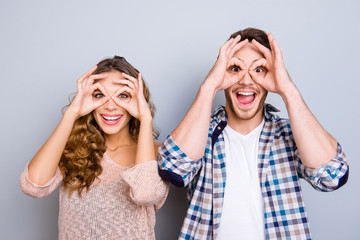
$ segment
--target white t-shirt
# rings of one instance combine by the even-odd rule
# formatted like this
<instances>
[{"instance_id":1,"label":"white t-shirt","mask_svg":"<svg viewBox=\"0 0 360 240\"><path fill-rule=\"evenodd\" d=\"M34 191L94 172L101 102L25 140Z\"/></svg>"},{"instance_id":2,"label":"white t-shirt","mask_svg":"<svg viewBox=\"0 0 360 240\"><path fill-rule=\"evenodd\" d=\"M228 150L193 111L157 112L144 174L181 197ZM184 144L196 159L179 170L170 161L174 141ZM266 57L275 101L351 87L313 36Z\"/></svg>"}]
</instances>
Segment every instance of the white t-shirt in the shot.
<instances>
[{"instance_id":1,"label":"white t-shirt","mask_svg":"<svg viewBox=\"0 0 360 240\"><path fill-rule=\"evenodd\" d=\"M225 126L224 133L226 160L226 182L223 206L219 232L217 239L221 240L246 239L255 240L265 240L264 212L263 199L260 187L258 168L258 147L259 137L264 124L264 119L262 123L247 135L242 135L228 126Z\"/></svg>"}]
</instances>

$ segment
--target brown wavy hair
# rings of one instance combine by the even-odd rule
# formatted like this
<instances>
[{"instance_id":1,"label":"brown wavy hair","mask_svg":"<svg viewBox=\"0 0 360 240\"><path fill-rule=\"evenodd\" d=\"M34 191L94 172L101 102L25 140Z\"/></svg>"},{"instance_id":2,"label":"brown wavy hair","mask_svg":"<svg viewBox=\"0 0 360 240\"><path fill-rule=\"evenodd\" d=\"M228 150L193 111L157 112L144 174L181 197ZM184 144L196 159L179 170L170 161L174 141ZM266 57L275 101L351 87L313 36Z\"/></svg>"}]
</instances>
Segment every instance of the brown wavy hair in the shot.
<instances>
[{"instance_id":1,"label":"brown wavy hair","mask_svg":"<svg viewBox=\"0 0 360 240\"><path fill-rule=\"evenodd\" d=\"M90 113L77 119L75 122L64 150L59 163L59 167L63 176L63 186L69 189L69 196L76 190L81 198L84 189L86 194L90 189L90 187L103 171L101 164L101 160L106 150L106 147L104 134L96 122L92 113ZM123 72L136 78L138 77L139 71L126 61L124 57L115 56L112 58L108 58L103 60L97 64L97 68L93 74L115 71ZM129 133L133 140L137 143L140 127L140 121L132 116L129 123ZM142 78L144 87L143 90L145 98L148 103L152 116L155 114L155 105L151 102L149 89ZM160 132L153 126L153 136L156 140Z\"/></svg>"}]
</instances>

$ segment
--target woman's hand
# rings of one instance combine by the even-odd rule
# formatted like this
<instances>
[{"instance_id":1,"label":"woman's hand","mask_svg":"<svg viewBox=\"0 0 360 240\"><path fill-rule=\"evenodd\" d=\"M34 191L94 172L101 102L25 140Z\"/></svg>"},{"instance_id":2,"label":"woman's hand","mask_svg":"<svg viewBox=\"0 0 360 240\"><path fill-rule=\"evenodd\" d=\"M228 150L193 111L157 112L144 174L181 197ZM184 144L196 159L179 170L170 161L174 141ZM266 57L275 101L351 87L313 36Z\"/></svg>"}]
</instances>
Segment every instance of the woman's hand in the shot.
<instances>
[{"instance_id":1,"label":"woman's hand","mask_svg":"<svg viewBox=\"0 0 360 240\"><path fill-rule=\"evenodd\" d=\"M90 75L97 69L97 65L90 69L90 70L77 80L77 92L68 109L70 111L78 118L82 116L87 115L95 109L107 102L110 98L110 97L104 88L98 83L93 84L95 80L106 78L107 74L100 74ZM94 98L93 94L96 89L98 89L106 96L102 98Z\"/></svg>"},{"instance_id":2,"label":"woman's hand","mask_svg":"<svg viewBox=\"0 0 360 240\"><path fill-rule=\"evenodd\" d=\"M129 114L141 121L146 118L148 119L152 119L151 112L147 102L143 93L143 81L140 72L137 79L127 74L123 73L121 74L126 78L117 82L125 85L119 88L111 98L115 101L115 103L129 112ZM124 100L123 98L119 97L122 93L126 93L130 95L128 100Z\"/></svg>"},{"instance_id":3,"label":"woman's hand","mask_svg":"<svg viewBox=\"0 0 360 240\"><path fill-rule=\"evenodd\" d=\"M110 99L104 88L98 83L93 84L95 80L105 78L107 74L90 75L96 70L97 66L95 66L77 80L77 93L60 122L56 128L47 140L35 155L28 166L28 178L34 183L38 185L43 185L50 181L55 175L59 162L74 125L74 120L91 112L96 108L100 106ZM106 96L102 98L96 98L92 95L97 88Z\"/></svg>"}]
</instances>

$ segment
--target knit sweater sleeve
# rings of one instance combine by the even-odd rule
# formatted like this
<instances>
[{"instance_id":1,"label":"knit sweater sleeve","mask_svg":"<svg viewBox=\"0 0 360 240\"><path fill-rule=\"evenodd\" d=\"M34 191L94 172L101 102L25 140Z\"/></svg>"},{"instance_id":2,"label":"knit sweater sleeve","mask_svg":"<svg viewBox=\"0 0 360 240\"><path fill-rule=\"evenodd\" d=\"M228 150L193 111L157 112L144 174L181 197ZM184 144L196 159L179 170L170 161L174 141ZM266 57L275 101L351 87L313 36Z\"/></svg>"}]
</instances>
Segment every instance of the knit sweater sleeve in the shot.
<instances>
[{"instance_id":1,"label":"knit sweater sleeve","mask_svg":"<svg viewBox=\"0 0 360 240\"><path fill-rule=\"evenodd\" d=\"M21 173L20 181L20 185L23 192L28 195L34 198L42 198L49 195L50 194L56 189L61 182L63 178L59 168L57 168L56 172L54 177L45 184L41 186L31 182L28 177L28 166L26 166L26 167L22 174Z\"/></svg>"},{"instance_id":2,"label":"knit sweater sleeve","mask_svg":"<svg viewBox=\"0 0 360 240\"><path fill-rule=\"evenodd\" d=\"M146 162L134 166L123 173L123 178L126 183L130 186L130 197L136 204L144 206L149 206L154 205L156 211L161 207L165 200L167 196L169 188L168 184L163 181L158 172L157 162L154 160Z\"/></svg>"}]
</instances>

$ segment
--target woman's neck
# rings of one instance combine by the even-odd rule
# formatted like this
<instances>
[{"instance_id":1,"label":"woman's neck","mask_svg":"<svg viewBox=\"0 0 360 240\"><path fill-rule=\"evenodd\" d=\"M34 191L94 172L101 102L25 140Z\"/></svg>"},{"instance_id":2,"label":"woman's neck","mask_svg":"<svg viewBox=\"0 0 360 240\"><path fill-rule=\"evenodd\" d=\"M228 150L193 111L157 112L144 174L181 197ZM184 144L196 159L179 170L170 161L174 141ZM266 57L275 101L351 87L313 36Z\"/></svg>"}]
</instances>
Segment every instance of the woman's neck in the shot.
<instances>
[{"instance_id":1,"label":"woman's neck","mask_svg":"<svg viewBox=\"0 0 360 240\"><path fill-rule=\"evenodd\" d=\"M105 136L106 144L107 148L113 151L120 147L124 146L128 146L136 144L136 143L132 138L129 133L128 128L127 131L124 129L126 131L121 131L116 134L106 135Z\"/></svg>"}]
</instances>

